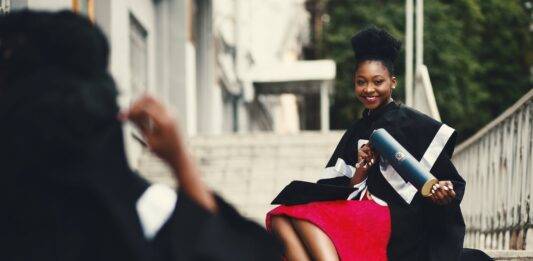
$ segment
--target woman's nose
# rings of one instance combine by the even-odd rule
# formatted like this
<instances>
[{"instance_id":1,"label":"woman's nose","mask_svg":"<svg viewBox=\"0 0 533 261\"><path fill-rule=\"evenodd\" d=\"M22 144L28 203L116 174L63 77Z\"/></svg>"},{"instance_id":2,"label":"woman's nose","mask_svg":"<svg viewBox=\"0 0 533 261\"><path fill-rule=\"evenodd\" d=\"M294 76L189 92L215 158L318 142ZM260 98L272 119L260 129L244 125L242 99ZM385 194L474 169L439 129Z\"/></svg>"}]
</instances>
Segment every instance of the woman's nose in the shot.
<instances>
[{"instance_id":1,"label":"woman's nose","mask_svg":"<svg viewBox=\"0 0 533 261\"><path fill-rule=\"evenodd\" d=\"M366 94L372 93L376 90L371 86L370 85L368 86L367 87L363 89L363 92Z\"/></svg>"}]
</instances>

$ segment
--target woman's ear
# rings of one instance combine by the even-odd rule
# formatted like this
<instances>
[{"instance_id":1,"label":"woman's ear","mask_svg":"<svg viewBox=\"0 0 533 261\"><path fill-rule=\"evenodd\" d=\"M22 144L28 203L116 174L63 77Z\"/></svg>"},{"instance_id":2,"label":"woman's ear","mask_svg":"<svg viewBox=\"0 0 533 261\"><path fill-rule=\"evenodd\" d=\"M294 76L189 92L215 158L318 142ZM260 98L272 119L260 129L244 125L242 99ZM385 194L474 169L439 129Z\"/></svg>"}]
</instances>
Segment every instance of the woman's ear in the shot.
<instances>
[{"instance_id":1,"label":"woman's ear","mask_svg":"<svg viewBox=\"0 0 533 261\"><path fill-rule=\"evenodd\" d=\"M391 77L392 87L390 88L395 89L397 84L397 80L395 76L393 76Z\"/></svg>"}]
</instances>

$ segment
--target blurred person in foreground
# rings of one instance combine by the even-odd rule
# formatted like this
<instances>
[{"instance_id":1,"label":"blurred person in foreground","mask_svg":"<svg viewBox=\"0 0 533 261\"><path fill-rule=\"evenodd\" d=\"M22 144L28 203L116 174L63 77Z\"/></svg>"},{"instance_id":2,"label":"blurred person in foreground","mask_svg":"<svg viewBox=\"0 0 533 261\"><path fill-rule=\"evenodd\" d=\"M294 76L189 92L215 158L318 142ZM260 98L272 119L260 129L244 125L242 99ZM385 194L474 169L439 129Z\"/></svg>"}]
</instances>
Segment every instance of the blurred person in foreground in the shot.
<instances>
[{"instance_id":1,"label":"blurred person in foreground","mask_svg":"<svg viewBox=\"0 0 533 261\"><path fill-rule=\"evenodd\" d=\"M280 258L278 245L260 226L241 217L234 209L208 190L200 179L198 171L186 152L185 146L174 121L160 103L150 97L143 97L124 113L119 114L116 87L107 70L109 51L107 41L101 31L88 20L67 11L57 13L21 11L0 18L0 170L2 183L1 196L2 214L0 220L0 260L275 260ZM122 122L129 119L140 128L150 149L170 166L180 186L179 193L162 185L152 185L129 168L124 151Z\"/></svg>"}]
</instances>

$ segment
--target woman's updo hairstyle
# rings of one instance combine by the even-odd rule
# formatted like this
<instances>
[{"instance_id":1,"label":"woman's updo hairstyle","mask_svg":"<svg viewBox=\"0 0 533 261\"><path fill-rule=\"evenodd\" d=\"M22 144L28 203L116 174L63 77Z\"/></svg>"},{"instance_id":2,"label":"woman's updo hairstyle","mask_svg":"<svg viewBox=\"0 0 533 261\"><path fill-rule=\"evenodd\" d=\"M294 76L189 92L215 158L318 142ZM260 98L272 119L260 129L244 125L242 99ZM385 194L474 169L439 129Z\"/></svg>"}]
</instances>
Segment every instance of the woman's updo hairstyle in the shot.
<instances>
[{"instance_id":1,"label":"woman's updo hairstyle","mask_svg":"<svg viewBox=\"0 0 533 261\"><path fill-rule=\"evenodd\" d=\"M370 60L377 61L381 61L388 70L391 75L395 75L394 69L394 65L401 47L401 42L397 40L386 31L373 26L369 26L359 32L351 38L351 42L355 57L356 63L356 69L361 62Z\"/></svg>"}]
</instances>

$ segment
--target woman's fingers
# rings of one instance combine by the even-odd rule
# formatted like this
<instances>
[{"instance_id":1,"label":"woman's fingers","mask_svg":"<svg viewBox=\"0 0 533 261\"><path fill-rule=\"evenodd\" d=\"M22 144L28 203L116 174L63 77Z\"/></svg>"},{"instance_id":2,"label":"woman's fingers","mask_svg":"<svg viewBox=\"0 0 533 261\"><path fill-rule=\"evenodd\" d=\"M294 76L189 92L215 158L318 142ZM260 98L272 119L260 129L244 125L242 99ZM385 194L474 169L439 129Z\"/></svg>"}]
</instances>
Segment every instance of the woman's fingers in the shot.
<instances>
[{"instance_id":1,"label":"woman's fingers","mask_svg":"<svg viewBox=\"0 0 533 261\"><path fill-rule=\"evenodd\" d=\"M370 148L368 144L366 144L362 146L360 150L362 157L363 160L367 162L367 164L373 164L375 161L375 155L374 151Z\"/></svg>"},{"instance_id":2,"label":"woman's fingers","mask_svg":"<svg viewBox=\"0 0 533 261\"><path fill-rule=\"evenodd\" d=\"M156 125L160 125L163 123L162 119L164 119L166 115L163 105L156 101L153 97L146 95L136 102L132 108L130 113L133 118L137 115L146 116L152 119Z\"/></svg>"},{"instance_id":3,"label":"woman's fingers","mask_svg":"<svg viewBox=\"0 0 533 261\"><path fill-rule=\"evenodd\" d=\"M438 200L443 200L441 199L445 198L445 195L441 189L439 189L435 192L434 196L435 195Z\"/></svg>"},{"instance_id":4,"label":"woman's fingers","mask_svg":"<svg viewBox=\"0 0 533 261\"><path fill-rule=\"evenodd\" d=\"M359 165L361 165L365 166L367 164L369 156L366 151L363 150L359 150L358 157L358 161Z\"/></svg>"},{"instance_id":5,"label":"woman's fingers","mask_svg":"<svg viewBox=\"0 0 533 261\"><path fill-rule=\"evenodd\" d=\"M455 198L456 194L453 188L453 184L451 181L447 180L445 181L441 181L439 182L442 186L445 192L445 195L448 200L451 201L451 199Z\"/></svg>"},{"instance_id":6,"label":"woman's fingers","mask_svg":"<svg viewBox=\"0 0 533 261\"><path fill-rule=\"evenodd\" d=\"M449 181L440 181L440 182L436 184L432 187L430 199L435 203L440 205L449 204L456 197L456 193L453 189L453 183Z\"/></svg>"},{"instance_id":7,"label":"woman's fingers","mask_svg":"<svg viewBox=\"0 0 533 261\"><path fill-rule=\"evenodd\" d=\"M365 144L358 150L357 161L357 162L355 166L356 168L360 168L361 167L365 169L369 168L374 165L377 161L378 157L378 154L373 150L369 144Z\"/></svg>"},{"instance_id":8,"label":"woman's fingers","mask_svg":"<svg viewBox=\"0 0 533 261\"><path fill-rule=\"evenodd\" d=\"M368 161L371 165L375 164L378 160L379 156L379 153L372 148L371 145L367 144L366 145L368 145L364 147L368 150Z\"/></svg>"},{"instance_id":9,"label":"woman's fingers","mask_svg":"<svg viewBox=\"0 0 533 261\"><path fill-rule=\"evenodd\" d=\"M441 181L442 184L448 188L453 190L453 183L451 181L447 180L445 181Z\"/></svg>"},{"instance_id":10,"label":"woman's fingers","mask_svg":"<svg viewBox=\"0 0 533 261\"><path fill-rule=\"evenodd\" d=\"M164 106L152 97L148 95L145 95L135 102L131 107L125 114L125 116L141 129L144 135L149 135L159 131L163 129L172 128L175 124L172 117L169 116Z\"/></svg>"},{"instance_id":11,"label":"woman's fingers","mask_svg":"<svg viewBox=\"0 0 533 261\"><path fill-rule=\"evenodd\" d=\"M454 198L456 197L456 194L454 190L453 189L448 192L449 193L449 197L453 199Z\"/></svg>"},{"instance_id":12,"label":"woman's fingers","mask_svg":"<svg viewBox=\"0 0 533 261\"><path fill-rule=\"evenodd\" d=\"M151 126L150 119L149 115L143 110L139 109L140 110L131 110L128 114L128 119L138 127L142 132L142 133L146 135L150 130Z\"/></svg>"},{"instance_id":13,"label":"woman's fingers","mask_svg":"<svg viewBox=\"0 0 533 261\"><path fill-rule=\"evenodd\" d=\"M448 203L452 201L452 199L454 199L456 195L454 190L451 189L447 191L443 191L445 192L443 193L445 197L444 198L446 201Z\"/></svg>"},{"instance_id":14,"label":"woman's fingers","mask_svg":"<svg viewBox=\"0 0 533 261\"><path fill-rule=\"evenodd\" d=\"M150 107L153 102L152 98L148 96L144 96L138 100L133 103L129 109L124 113L124 117L125 117L131 121L140 128L145 135L150 129L150 115L147 109Z\"/></svg>"},{"instance_id":15,"label":"woman's fingers","mask_svg":"<svg viewBox=\"0 0 533 261\"><path fill-rule=\"evenodd\" d=\"M368 157L368 155L365 151L361 150L360 150L358 154L359 158L362 160L366 160Z\"/></svg>"}]
</instances>

